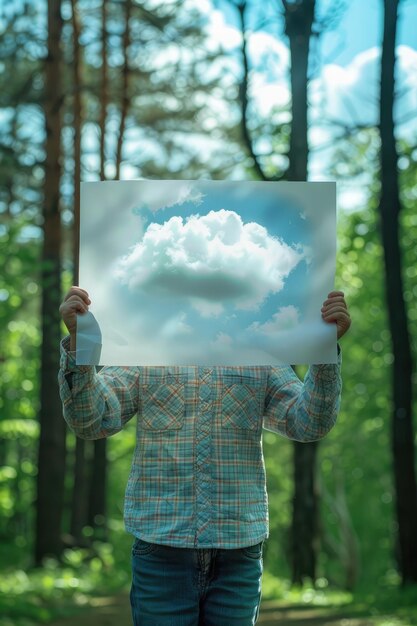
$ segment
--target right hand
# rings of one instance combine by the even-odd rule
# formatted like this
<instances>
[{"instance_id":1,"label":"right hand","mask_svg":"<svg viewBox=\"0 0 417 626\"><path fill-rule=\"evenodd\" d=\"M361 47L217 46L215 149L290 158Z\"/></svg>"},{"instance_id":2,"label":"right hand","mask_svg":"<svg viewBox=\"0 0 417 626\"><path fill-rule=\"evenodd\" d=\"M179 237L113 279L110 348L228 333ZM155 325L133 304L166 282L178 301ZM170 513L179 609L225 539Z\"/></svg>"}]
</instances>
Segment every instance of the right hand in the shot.
<instances>
[{"instance_id":1,"label":"right hand","mask_svg":"<svg viewBox=\"0 0 417 626\"><path fill-rule=\"evenodd\" d=\"M88 311L88 305L91 304L88 293L83 289L76 286L72 286L65 296L63 301L60 306L59 310L62 318L67 328L70 335L75 338L76 334L77 320L77 312L82 314Z\"/></svg>"}]
</instances>

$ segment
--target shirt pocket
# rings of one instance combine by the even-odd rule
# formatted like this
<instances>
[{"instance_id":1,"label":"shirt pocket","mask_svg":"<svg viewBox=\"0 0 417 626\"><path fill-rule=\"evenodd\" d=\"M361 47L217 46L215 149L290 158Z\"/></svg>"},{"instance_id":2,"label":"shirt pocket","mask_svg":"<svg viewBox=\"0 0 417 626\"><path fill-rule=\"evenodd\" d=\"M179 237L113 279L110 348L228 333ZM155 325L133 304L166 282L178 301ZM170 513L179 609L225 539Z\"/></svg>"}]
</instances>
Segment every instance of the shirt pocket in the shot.
<instances>
[{"instance_id":1,"label":"shirt pocket","mask_svg":"<svg viewBox=\"0 0 417 626\"><path fill-rule=\"evenodd\" d=\"M260 380L253 377L245 376L228 376L223 378L222 382L221 405L221 419L223 428L239 430L249 430L254 431L259 430L262 426L263 402L263 386Z\"/></svg>"},{"instance_id":2,"label":"shirt pocket","mask_svg":"<svg viewBox=\"0 0 417 626\"><path fill-rule=\"evenodd\" d=\"M145 386L142 390L142 418L138 421L138 425L145 430L152 431L156 431L177 430L182 428L184 424L185 410L185 383L177 380L168 380L164 381L159 381Z\"/></svg>"}]
</instances>

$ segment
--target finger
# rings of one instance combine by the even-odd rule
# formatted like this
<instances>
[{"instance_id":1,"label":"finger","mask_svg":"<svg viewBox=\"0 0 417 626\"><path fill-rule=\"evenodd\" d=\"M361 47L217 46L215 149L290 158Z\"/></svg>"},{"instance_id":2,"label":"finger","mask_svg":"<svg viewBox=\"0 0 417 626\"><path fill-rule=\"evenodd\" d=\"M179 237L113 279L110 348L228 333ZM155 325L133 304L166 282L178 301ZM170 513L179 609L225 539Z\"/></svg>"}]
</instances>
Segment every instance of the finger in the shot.
<instances>
[{"instance_id":1,"label":"finger","mask_svg":"<svg viewBox=\"0 0 417 626\"><path fill-rule=\"evenodd\" d=\"M337 305L332 307L328 307L323 310L322 311L322 315L327 315L341 314L350 317L350 316L348 312L344 307L338 306Z\"/></svg>"},{"instance_id":2,"label":"finger","mask_svg":"<svg viewBox=\"0 0 417 626\"><path fill-rule=\"evenodd\" d=\"M341 301L345 302L345 299L343 295L334 295L334 296L328 298L323 302L331 303L329 302Z\"/></svg>"},{"instance_id":3,"label":"finger","mask_svg":"<svg viewBox=\"0 0 417 626\"><path fill-rule=\"evenodd\" d=\"M347 311L347 305L343 298L335 298L332 300L325 300L321 309L323 311L330 308L330 307L337 306L341 307Z\"/></svg>"},{"instance_id":4,"label":"finger","mask_svg":"<svg viewBox=\"0 0 417 626\"><path fill-rule=\"evenodd\" d=\"M328 294L328 298L330 298L336 296L343 296L344 298L344 292L340 291L332 291Z\"/></svg>"},{"instance_id":5,"label":"finger","mask_svg":"<svg viewBox=\"0 0 417 626\"><path fill-rule=\"evenodd\" d=\"M348 311L348 309L346 304L343 300L339 301L337 300L333 302L325 302L321 308L321 311L327 311L331 308L336 307L340 308L346 311Z\"/></svg>"},{"instance_id":6,"label":"finger","mask_svg":"<svg viewBox=\"0 0 417 626\"><path fill-rule=\"evenodd\" d=\"M66 301L70 298L75 295L80 297L80 298L86 302L91 303L88 292L81 288L74 286L70 288L70 289L67 293L64 298L64 302Z\"/></svg>"},{"instance_id":7,"label":"finger","mask_svg":"<svg viewBox=\"0 0 417 626\"><path fill-rule=\"evenodd\" d=\"M88 305L80 297L76 296L72 296L67 300L61 304L60 309L61 312L80 311L84 312L88 311Z\"/></svg>"}]
</instances>

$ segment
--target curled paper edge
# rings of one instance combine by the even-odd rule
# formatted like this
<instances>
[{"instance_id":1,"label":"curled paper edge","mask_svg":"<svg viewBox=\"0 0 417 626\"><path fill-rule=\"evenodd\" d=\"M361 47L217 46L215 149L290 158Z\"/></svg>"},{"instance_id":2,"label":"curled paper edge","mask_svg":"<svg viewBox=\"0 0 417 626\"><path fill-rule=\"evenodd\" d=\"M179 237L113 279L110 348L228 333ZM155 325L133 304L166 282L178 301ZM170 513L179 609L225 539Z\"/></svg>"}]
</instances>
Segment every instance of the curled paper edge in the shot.
<instances>
[{"instance_id":1,"label":"curled paper edge","mask_svg":"<svg viewBox=\"0 0 417 626\"><path fill-rule=\"evenodd\" d=\"M102 343L102 336L99 324L93 314L88 310L85 314L77 315L76 364L79 365L98 365L100 362Z\"/></svg>"}]
</instances>

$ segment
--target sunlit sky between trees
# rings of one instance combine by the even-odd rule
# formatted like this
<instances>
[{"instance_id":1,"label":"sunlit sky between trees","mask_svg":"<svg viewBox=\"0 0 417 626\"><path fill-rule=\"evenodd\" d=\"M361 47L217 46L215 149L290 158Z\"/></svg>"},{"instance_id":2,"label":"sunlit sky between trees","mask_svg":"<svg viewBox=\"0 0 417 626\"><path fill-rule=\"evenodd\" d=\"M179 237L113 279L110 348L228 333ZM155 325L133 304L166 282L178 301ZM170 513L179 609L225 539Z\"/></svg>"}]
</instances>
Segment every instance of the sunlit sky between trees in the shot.
<instances>
[{"instance_id":1,"label":"sunlit sky between trees","mask_svg":"<svg viewBox=\"0 0 417 626\"><path fill-rule=\"evenodd\" d=\"M320 39L319 48L316 52L318 63L312 70L312 80L310 86L311 109L310 120L310 142L311 148L332 142L337 130L317 123L321 119L340 121L347 124L376 124L378 119L378 99L381 45L383 30L383 3L379 0L353 0L344 2L340 12L340 20L331 26L332 10L337 3L333 0L319 0L316 16L330 22ZM259 15L259 5L266 5L254 0L253 32L249 46L253 65L256 75L253 80L258 87L255 97L259 99L258 105L265 115L274 104L285 104L289 96L288 72L289 64L289 52L285 35L283 20L271 19L268 25L258 31ZM417 40L417 0L406 0L400 3L397 39L397 89L401 94L396 103L397 137L413 137L417 136ZM235 12L227 0L214 0L218 10L213 13L210 0L199 0L198 5L206 5L212 21L212 36L225 46L239 45L240 37ZM365 185L358 185L358 180L338 185L339 207L347 209L362 208L366 201ZM333 151L333 146L328 150L312 151L310 155L309 179L314 180L330 180L326 170ZM283 85L277 91L277 81Z\"/></svg>"},{"instance_id":2,"label":"sunlit sky between trees","mask_svg":"<svg viewBox=\"0 0 417 626\"><path fill-rule=\"evenodd\" d=\"M320 39L319 47L310 54L315 66L311 68L310 98L311 103L309 139L311 148L309 171L309 180L332 180L328 168L334 148L333 140L340 130L335 126L329 126L329 120L351 125L360 124L376 125L378 118L378 104L380 57L383 21L382 2L378 0L345 2L340 11L340 20L333 21L332 8L337 4L332 0L322 0L318 5L317 16L331 22ZM285 107L289 102L289 52L282 22L277 19L275 8L273 18L268 19L267 3L253 0L249 25L248 45L251 70L250 94L254 108L264 117L273 116L273 107ZM399 94L395 111L398 137L417 137L417 121L415 115L417 108L417 37L414 26L417 21L417 0L406 0L401 3L397 47L397 86ZM240 46L241 40L236 11L227 0L188 0L188 4L196 6L208 16L207 42L211 49L223 50L228 56L230 70L238 77L241 72ZM369 181L365 172L362 179L338 183L338 206L343 209L363 208L367 200L366 185ZM217 116L228 115L227 109L213 98ZM161 67L169 60L170 49L162 51L158 62ZM127 165L123 174L123 178L134 178ZM260 6L264 7L261 14L267 23L259 25ZM201 148L208 149L200 136ZM262 141L257 148L262 150ZM237 170L236 179L241 176Z\"/></svg>"},{"instance_id":3,"label":"sunlit sky between trees","mask_svg":"<svg viewBox=\"0 0 417 626\"><path fill-rule=\"evenodd\" d=\"M326 25L317 45L312 45L310 60L310 83L309 138L310 144L309 179L315 181L335 179L329 173L330 163L334 157L335 137L342 135L343 129L338 123L349 125L375 125L378 120L378 94L383 18L383 0L353 0L340 3L335 0L319 0L316 15L319 21L324 20ZM289 52L283 26L276 8L280 3L252 0L248 17L248 48L251 73L249 88L251 107L264 119L270 118L276 125L288 118L289 92ZM417 22L417 0L404 0L400 3L397 42L397 97L395 109L396 131L398 138L417 139L417 35L414 27ZM213 62L213 75L225 66L237 82L242 72L240 47L241 43L237 12L229 0L184 0L185 9L193 6L207 16L206 45L209 50L224 52L222 59ZM220 93L210 97L213 119L208 116L199 136L184 136L184 145L192 144L209 153L216 142L211 136L210 125L234 115ZM366 203L369 172L350 180L338 182L338 207L344 209L361 209ZM96 149L96 131L86 124L83 133L83 145L91 153L83 157L91 170L96 172L99 156ZM137 169L129 164L129 155L136 150L136 138L134 132L126 136L125 160L121 168L121 179L138 179ZM152 61L156 72L178 56L178 42L174 41L171 46L165 46ZM154 140L141 137L141 146L153 153L158 150ZM22 5L23 0L15 0L2 7L3 12L13 11ZM256 149L261 152L271 147L266 136L257 142ZM246 174L237 167L228 178L239 179ZM0 127L7 120L8 112L4 109L0 113ZM46 6L44 0L34 0L40 7L41 15ZM113 174L112 164L108 164L110 178ZM96 180L95 176L86 174L85 179Z\"/></svg>"}]
</instances>

